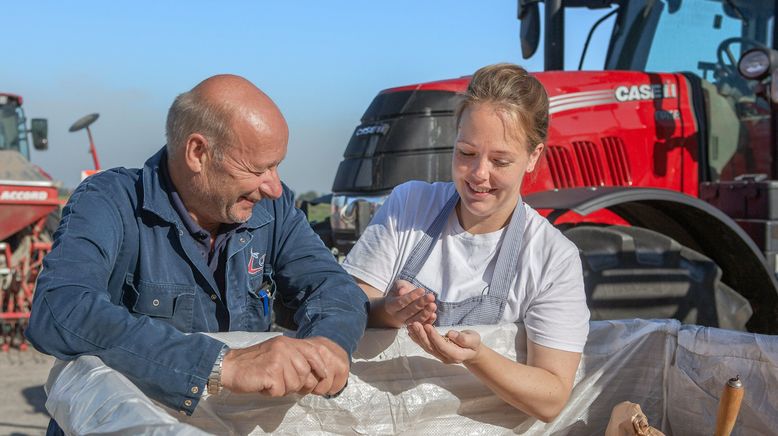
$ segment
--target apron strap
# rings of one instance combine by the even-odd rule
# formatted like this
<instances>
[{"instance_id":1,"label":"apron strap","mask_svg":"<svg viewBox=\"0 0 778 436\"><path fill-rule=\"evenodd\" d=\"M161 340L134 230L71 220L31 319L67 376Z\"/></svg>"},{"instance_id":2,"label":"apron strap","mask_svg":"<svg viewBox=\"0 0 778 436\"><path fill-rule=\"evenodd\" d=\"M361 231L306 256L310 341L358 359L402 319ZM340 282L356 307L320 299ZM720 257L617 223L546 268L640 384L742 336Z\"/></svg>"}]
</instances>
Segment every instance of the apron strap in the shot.
<instances>
[{"instance_id":1,"label":"apron strap","mask_svg":"<svg viewBox=\"0 0 778 436\"><path fill-rule=\"evenodd\" d=\"M520 196L513 212L511 220L504 234L487 294L502 299L507 299L510 291L510 286L516 273L523 240L523 235L526 222L526 210ZM453 194L424 233L421 240L415 245L409 257L401 270L398 278L413 282L428 258L441 234L447 220L459 200L459 193L455 189Z\"/></svg>"},{"instance_id":2,"label":"apron strap","mask_svg":"<svg viewBox=\"0 0 778 436\"><path fill-rule=\"evenodd\" d=\"M510 222L503 238L490 284L488 294L500 298L507 299L510 292L510 286L518 268L518 263L523 241L523 237L526 220L526 209L521 198L519 198Z\"/></svg>"},{"instance_id":3,"label":"apron strap","mask_svg":"<svg viewBox=\"0 0 778 436\"><path fill-rule=\"evenodd\" d=\"M435 244L439 237L450 214L454 209L459 198L459 193L455 190L453 194L440 211L433 222L426 230L421 240L415 245L400 274L400 278L407 277L416 277L426 261L433 249Z\"/></svg>"}]
</instances>

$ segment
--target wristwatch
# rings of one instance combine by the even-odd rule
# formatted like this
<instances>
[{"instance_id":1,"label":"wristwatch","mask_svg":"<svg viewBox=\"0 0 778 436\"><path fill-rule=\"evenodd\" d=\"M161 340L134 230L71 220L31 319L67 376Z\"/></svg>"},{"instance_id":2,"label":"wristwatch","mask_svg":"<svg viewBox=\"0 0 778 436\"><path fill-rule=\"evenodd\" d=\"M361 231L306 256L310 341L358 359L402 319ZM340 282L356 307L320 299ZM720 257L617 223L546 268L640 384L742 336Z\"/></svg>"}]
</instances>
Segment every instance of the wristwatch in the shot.
<instances>
[{"instance_id":1,"label":"wristwatch","mask_svg":"<svg viewBox=\"0 0 778 436\"><path fill-rule=\"evenodd\" d=\"M220 351L214 363L207 381L207 390L209 395L217 395L221 393L223 386L221 382L222 368L224 358L226 354L230 349L227 345L224 345Z\"/></svg>"}]
</instances>

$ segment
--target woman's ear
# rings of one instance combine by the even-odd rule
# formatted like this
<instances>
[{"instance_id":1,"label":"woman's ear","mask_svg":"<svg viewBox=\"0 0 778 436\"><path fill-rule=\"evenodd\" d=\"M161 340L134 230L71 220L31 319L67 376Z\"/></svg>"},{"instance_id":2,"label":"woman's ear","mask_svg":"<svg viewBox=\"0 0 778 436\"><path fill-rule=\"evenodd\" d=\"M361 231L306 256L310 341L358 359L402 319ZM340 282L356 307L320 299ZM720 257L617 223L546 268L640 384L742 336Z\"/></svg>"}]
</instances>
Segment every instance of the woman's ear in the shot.
<instances>
[{"instance_id":1,"label":"woman's ear","mask_svg":"<svg viewBox=\"0 0 778 436\"><path fill-rule=\"evenodd\" d=\"M532 172L534 169L538 161L542 155L544 148L545 147L543 143L539 143L533 151L533 152L529 154L528 164L525 172Z\"/></svg>"}]
</instances>

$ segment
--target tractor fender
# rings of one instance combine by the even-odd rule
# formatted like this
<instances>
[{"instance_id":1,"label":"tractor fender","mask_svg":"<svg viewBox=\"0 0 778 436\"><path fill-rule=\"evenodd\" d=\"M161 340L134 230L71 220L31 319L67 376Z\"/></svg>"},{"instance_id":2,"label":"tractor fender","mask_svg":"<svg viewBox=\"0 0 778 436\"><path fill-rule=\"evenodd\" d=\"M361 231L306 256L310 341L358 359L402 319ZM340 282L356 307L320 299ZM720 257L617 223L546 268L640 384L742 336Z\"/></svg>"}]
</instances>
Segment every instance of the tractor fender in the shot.
<instances>
[{"instance_id":1,"label":"tractor fender","mask_svg":"<svg viewBox=\"0 0 778 436\"><path fill-rule=\"evenodd\" d=\"M712 259L723 270L722 281L749 300L755 312L749 324L749 330L761 332L778 332L778 282L773 272L769 270L763 254L754 242L734 220L715 207L697 198L674 191L661 189L620 187L562 189L537 193L526 196L523 200L535 209L551 209L548 219L552 224L563 214L571 211L583 216L605 208L618 215L631 225L645 228L664 234Z\"/></svg>"}]
</instances>

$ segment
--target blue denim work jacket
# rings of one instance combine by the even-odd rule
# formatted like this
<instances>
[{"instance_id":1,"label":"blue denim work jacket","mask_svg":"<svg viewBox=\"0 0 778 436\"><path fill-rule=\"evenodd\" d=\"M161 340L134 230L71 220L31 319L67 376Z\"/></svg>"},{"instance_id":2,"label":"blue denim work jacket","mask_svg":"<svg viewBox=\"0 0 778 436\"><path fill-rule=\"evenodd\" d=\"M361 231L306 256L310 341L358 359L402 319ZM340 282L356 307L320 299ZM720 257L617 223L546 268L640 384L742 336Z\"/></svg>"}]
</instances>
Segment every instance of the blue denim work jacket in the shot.
<instances>
[{"instance_id":1,"label":"blue denim work jacket","mask_svg":"<svg viewBox=\"0 0 778 436\"><path fill-rule=\"evenodd\" d=\"M143 169L116 168L87 178L71 195L38 281L26 337L40 351L68 361L82 355L95 355L139 386L146 394L169 407L190 414L195 409L222 343L198 332L237 331L266 331L271 323L272 301L266 297L270 295L288 308L298 328L297 337L323 336L334 341L351 355L367 324L367 298L310 228L303 213L294 207L293 193L284 185L282 198L257 202L250 220L230 237L226 247L225 301L218 290L213 275L171 203L158 169L167 154L164 148L146 162Z\"/></svg>"}]
</instances>

